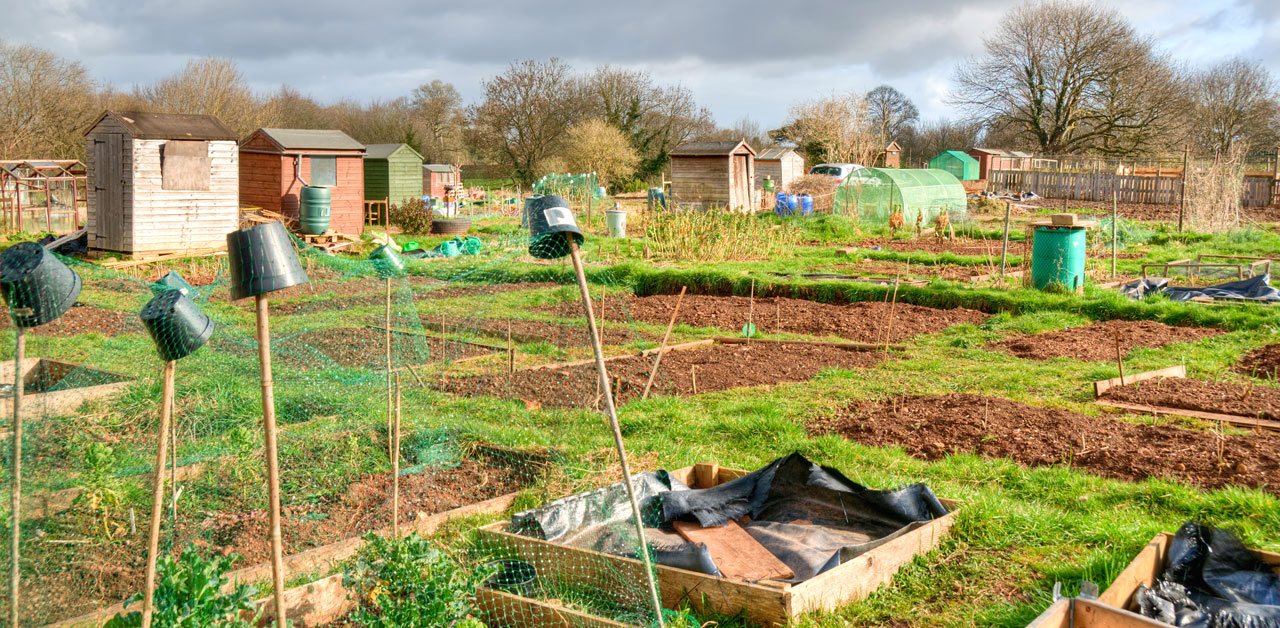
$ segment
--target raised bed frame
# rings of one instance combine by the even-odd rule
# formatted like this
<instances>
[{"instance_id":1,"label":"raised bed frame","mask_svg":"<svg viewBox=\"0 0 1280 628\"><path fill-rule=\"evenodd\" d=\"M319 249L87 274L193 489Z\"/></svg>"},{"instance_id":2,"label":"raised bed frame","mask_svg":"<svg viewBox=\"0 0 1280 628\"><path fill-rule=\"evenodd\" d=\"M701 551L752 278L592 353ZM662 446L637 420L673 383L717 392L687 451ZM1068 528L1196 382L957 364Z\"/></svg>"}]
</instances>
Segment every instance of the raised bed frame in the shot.
<instances>
[{"instance_id":1,"label":"raised bed frame","mask_svg":"<svg viewBox=\"0 0 1280 628\"><path fill-rule=\"evenodd\" d=\"M56 416L75 411L84 401L100 398L120 392L133 383L132 379L125 375L60 360L44 358L25 358L22 364L23 378L28 384L42 369L60 372L59 381L79 369L85 369L109 376L117 381L98 385L77 387L38 393L24 393L23 397L24 407L27 412L36 412L48 416ZM14 378L12 361L0 363L0 381L12 382ZM0 418L10 418L12 414L12 403L0 404Z\"/></svg>"},{"instance_id":2,"label":"raised bed frame","mask_svg":"<svg viewBox=\"0 0 1280 628\"><path fill-rule=\"evenodd\" d=\"M1218 422L1259 429L1280 430L1280 421L1264 419L1240 415L1193 410L1100 399L1095 399L1095 405L1157 416L1161 415L1185 417ZM1115 378L1093 382L1095 396L1100 396L1111 388L1159 378L1185 378L1185 367L1180 365L1162 369L1140 373L1122 378Z\"/></svg>"},{"instance_id":3,"label":"raised bed frame","mask_svg":"<svg viewBox=\"0 0 1280 628\"><path fill-rule=\"evenodd\" d=\"M1175 536L1170 533L1159 533L1138 554L1133 561L1118 575L1112 583L1098 598L1099 602L1118 609L1129 609L1133 607L1133 597L1139 585L1151 586L1164 570L1167 559L1169 545ZM1280 572L1280 554L1254 549L1249 550L1263 562Z\"/></svg>"},{"instance_id":4,"label":"raised bed frame","mask_svg":"<svg viewBox=\"0 0 1280 628\"><path fill-rule=\"evenodd\" d=\"M662 565L654 565L664 608L679 608L686 603L697 612L733 615L741 611L749 620L768 626L784 626L804 613L834 609L865 597L890 580L901 567L938 546L954 524L954 515L961 502L943 499L949 513L829 571L796 585L776 581L770 584L738 581ZM559 580L607 592L611 582L623 587L638 587L644 580L644 565L638 560L571 547L509 533L509 522L500 522L479 528L478 533L484 541L532 564L542 573L554 573ZM477 603L485 623L494 628L525 628L546 624L600 628L622 628L628 625L533 598L483 588L478 591ZM693 488L709 488L743 476L749 472L710 464L701 464L672 471L671 476Z\"/></svg>"},{"instance_id":5,"label":"raised bed frame","mask_svg":"<svg viewBox=\"0 0 1280 628\"><path fill-rule=\"evenodd\" d=\"M1111 607L1092 600L1076 598L1063 598L1054 603L1042 614L1030 623L1026 628L1170 628L1167 625L1131 612Z\"/></svg>"}]
</instances>

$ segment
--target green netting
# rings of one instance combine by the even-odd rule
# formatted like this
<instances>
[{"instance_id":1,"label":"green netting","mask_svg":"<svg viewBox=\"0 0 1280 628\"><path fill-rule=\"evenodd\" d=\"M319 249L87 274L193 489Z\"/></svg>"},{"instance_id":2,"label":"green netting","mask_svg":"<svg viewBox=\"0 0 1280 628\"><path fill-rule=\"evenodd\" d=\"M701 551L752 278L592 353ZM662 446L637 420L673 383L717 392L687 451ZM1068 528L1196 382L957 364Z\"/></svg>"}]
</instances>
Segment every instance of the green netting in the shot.
<instances>
[{"instance_id":1,"label":"green netting","mask_svg":"<svg viewBox=\"0 0 1280 628\"><path fill-rule=\"evenodd\" d=\"M567 197L580 198L587 193L597 200L605 197L600 191L597 176L593 173L572 174L568 173L553 173L544 176L533 184L534 192L540 194L553 194Z\"/></svg>"},{"instance_id":2,"label":"green netting","mask_svg":"<svg viewBox=\"0 0 1280 628\"><path fill-rule=\"evenodd\" d=\"M945 210L953 222L961 222L965 219L967 210L966 194L958 179L946 171L929 169L889 169L867 168L849 177L837 188L834 203L834 213L850 216L857 216L859 220L886 224L894 213L901 211L905 225L910 226L918 221L928 227Z\"/></svg>"}]
</instances>

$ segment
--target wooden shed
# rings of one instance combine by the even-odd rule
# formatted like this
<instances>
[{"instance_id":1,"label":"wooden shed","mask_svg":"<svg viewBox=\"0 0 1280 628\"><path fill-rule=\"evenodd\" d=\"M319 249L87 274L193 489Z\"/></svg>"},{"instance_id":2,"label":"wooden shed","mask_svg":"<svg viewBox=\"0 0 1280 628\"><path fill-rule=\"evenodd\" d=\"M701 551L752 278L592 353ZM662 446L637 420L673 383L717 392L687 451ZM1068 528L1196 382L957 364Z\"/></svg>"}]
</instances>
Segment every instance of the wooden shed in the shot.
<instances>
[{"instance_id":1,"label":"wooden shed","mask_svg":"<svg viewBox=\"0 0 1280 628\"><path fill-rule=\"evenodd\" d=\"M397 144L375 144L367 145L364 161L365 200L387 200L390 204L399 205L410 199L420 199L423 194L423 179L420 175L423 163L423 157L406 143Z\"/></svg>"},{"instance_id":2,"label":"wooden shed","mask_svg":"<svg viewBox=\"0 0 1280 628\"><path fill-rule=\"evenodd\" d=\"M305 185L331 187L331 217L330 230L357 237L362 231L364 223L364 146L341 131L263 128L254 132L240 143L241 204L256 206L296 218L298 214L301 188Z\"/></svg>"},{"instance_id":3,"label":"wooden shed","mask_svg":"<svg viewBox=\"0 0 1280 628\"><path fill-rule=\"evenodd\" d=\"M895 141L891 141L884 149L883 158L883 167L890 168L901 168L901 156L900 158L901 149L900 145Z\"/></svg>"},{"instance_id":4,"label":"wooden shed","mask_svg":"<svg viewBox=\"0 0 1280 628\"><path fill-rule=\"evenodd\" d=\"M1031 168L1031 155L1023 152L983 148L973 148L968 151L969 155L978 161L979 172L978 179L987 181L990 170L1025 170Z\"/></svg>"},{"instance_id":5,"label":"wooden shed","mask_svg":"<svg viewBox=\"0 0 1280 628\"><path fill-rule=\"evenodd\" d=\"M445 196L445 186L456 186L461 184L461 171L457 166L446 164L424 164L422 170L423 192L434 199Z\"/></svg>"},{"instance_id":6,"label":"wooden shed","mask_svg":"<svg viewBox=\"0 0 1280 628\"><path fill-rule=\"evenodd\" d=\"M744 141L723 141L691 142L680 145L670 153L671 191L671 201L678 205L689 205L707 209L717 207L735 210L752 210L755 206L753 195L756 152Z\"/></svg>"},{"instance_id":7,"label":"wooden shed","mask_svg":"<svg viewBox=\"0 0 1280 628\"><path fill-rule=\"evenodd\" d=\"M791 148L779 147L762 149L755 158L755 187L760 189L766 176L775 181L775 188L782 191L795 180L805 175L804 158Z\"/></svg>"},{"instance_id":8,"label":"wooden shed","mask_svg":"<svg viewBox=\"0 0 1280 628\"><path fill-rule=\"evenodd\" d=\"M211 115L191 115L108 110L86 131L87 205L87 236L89 249L141 254L181 253L225 247L226 234L238 228L239 163L235 132Z\"/></svg>"}]
</instances>

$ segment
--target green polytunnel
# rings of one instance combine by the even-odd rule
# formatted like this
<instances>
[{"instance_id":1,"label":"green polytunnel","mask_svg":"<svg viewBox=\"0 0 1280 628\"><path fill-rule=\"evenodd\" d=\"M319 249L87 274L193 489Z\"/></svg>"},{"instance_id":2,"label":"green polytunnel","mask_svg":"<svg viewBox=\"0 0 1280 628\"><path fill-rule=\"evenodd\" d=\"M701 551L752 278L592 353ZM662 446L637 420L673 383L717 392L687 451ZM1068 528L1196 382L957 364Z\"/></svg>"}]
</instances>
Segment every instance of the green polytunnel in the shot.
<instances>
[{"instance_id":1,"label":"green polytunnel","mask_svg":"<svg viewBox=\"0 0 1280 628\"><path fill-rule=\"evenodd\" d=\"M980 164L975 158L961 151L949 150L941 153L929 161L928 165L930 169L946 170L961 181L975 181L979 179L980 173Z\"/></svg>"},{"instance_id":2,"label":"green polytunnel","mask_svg":"<svg viewBox=\"0 0 1280 628\"><path fill-rule=\"evenodd\" d=\"M957 223L965 218L967 207L966 194L960 180L947 171L931 169L864 168L849 176L836 190L834 212L848 216L857 215L861 221L887 223L894 211L901 209L905 227L913 227L918 218L928 227L943 210L948 210L951 220Z\"/></svg>"}]
</instances>

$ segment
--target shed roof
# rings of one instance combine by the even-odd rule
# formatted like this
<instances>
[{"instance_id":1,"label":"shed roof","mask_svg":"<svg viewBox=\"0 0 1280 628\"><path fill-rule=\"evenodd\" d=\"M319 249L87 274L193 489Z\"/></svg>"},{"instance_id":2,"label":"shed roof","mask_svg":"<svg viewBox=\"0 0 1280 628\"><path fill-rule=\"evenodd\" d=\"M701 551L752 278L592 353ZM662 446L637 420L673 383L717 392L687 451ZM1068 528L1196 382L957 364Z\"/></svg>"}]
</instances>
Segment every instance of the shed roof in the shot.
<instances>
[{"instance_id":1,"label":"shed roof","mask_svg":"<svg viewBox=\"0 0 1280 628\"><path fill-rule=\"evenodd\" d=\"M88 129L85 134L91 133L105 118L110 117L122 126L130 136L136 139L156 139L160 140L173 139L196 140L238 140L237 134L215 116L203 114L181 114L107 110L102 113Z\"/></svg>"},{"instance_id":2,"label":"shed roof","mask_svg":"<svg viewBox=\"0 0 1280 628\"><path fill-rule=\"evenodd\" d=\"M896 141L892 141L883 149L887 152L901 151L900 145Z\"/></svg>"},{"instance_id":3,"label":"shed roof","mask_svg":"<svg viewBox=\"0 0 1280 628\"><path fill-rule=\"evenodd\" d=\"M727 140L721 141L689 142L682 144L671 151L670 156L727 156L737 152L739 146L743 147L753 155L757 153L743 140Z\"/></svg>"},{"instance_id":4,"label":"shed roof","mask_svg":"<svg viewBox=\"0 0 1280 628\"><path fill-rule=\"evenodd\" d=\"M261 128L255 133L261 133L283 150L324 150L347 151L364 151L365 146L339 130L291 129L269 128Z\"/></svg>"},{"instance_id":5,"label":"shed roof","mask_svg":"<svg viewBox=\"0 0 1280 628\"><path fill-rule=\"evenodd\" d=\"M455 172L459 170L452 165L446 164L424 164L423 168L431 172L444 173L450 173Z\"/></svg>"},{"instance_id":6,"label":"shed roof","mask_svg":"<svg viewBox=\"0 0 1280 628\"><path fill-rule=\"evenodd\" d=\"M404 143L388 143L386 144L371 144L366 146L365 159L385 159L402 150L406 150L421 160L421 155L409 145Z\"/></svg>"},{"instance_id":7,"label":"shed roof","mask_svg":"<svg viewBox=\"0 0 1280 628\"><path fill-rule=\"evenodd\" d=\"M766 161L780 160L789 153L796 153L793 149L785 147L772 147L761 150L756 157L757 160L768 160Z\"/></svg>"},{"instance_id":8,"label":"shed roof","mask_svg":"<svg viewBox=\"0 0 1280 628\"><path fill-rule=\"evenodd\" d=\"M974 151L992 155L1003 156L1009 156L1005 150L985 148L976 147L971 150Z\"/></svg>"}]
</instances>

